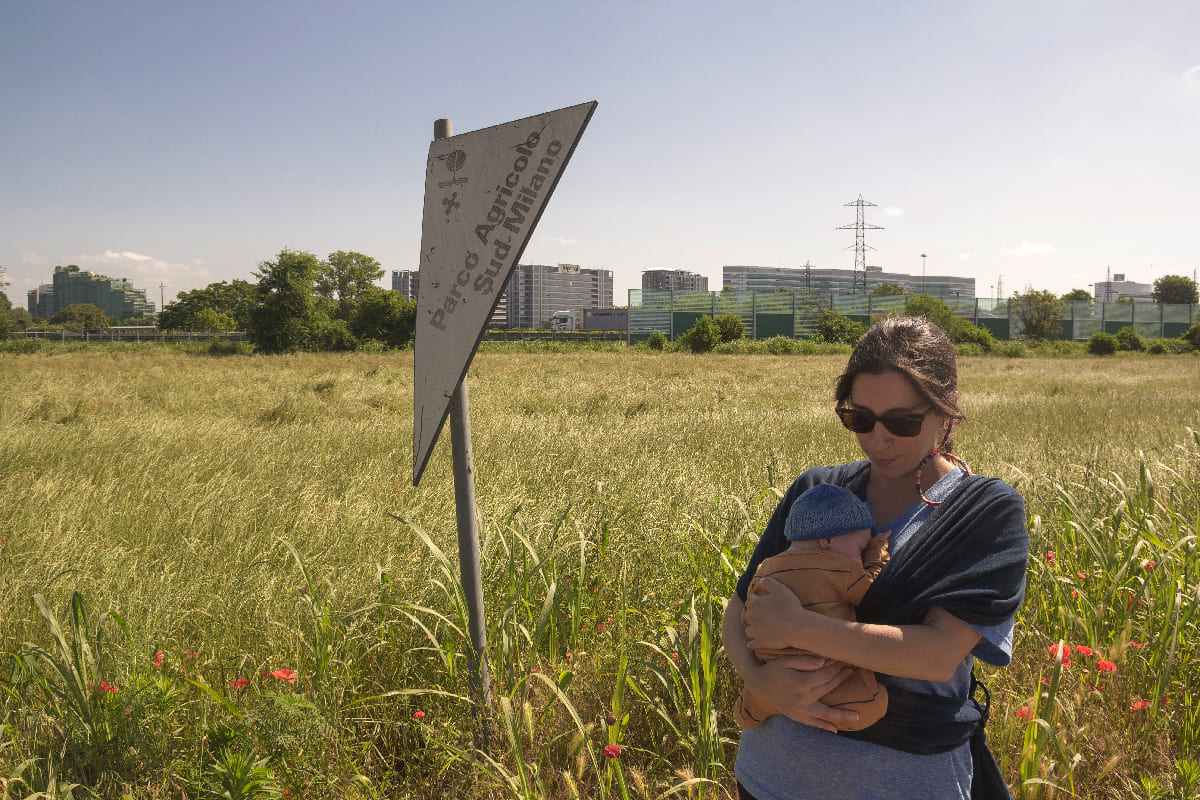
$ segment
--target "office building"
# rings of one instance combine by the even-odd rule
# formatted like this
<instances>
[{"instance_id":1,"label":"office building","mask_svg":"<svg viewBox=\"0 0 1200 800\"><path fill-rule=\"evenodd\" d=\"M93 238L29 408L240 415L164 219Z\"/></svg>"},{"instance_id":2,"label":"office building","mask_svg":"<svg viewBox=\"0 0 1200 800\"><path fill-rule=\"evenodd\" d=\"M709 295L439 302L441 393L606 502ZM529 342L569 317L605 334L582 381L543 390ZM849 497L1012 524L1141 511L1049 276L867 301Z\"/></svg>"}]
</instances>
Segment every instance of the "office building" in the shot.
<instances>
[{"instance_id":1,"label":"office building","mask_svg":"<svg viewBox=\"0 0 1200 800\"><path fill-rule=\"evenodd\" d=\"M853 294L855 288L855 270L811 267L789 268L746 266L723 266L723 287L728 286L732 291L773 292L782 287L796 292ZM944 299L975 297L975 278L938 275L925 276L886 272L876 267L868 267L865 273L867 293L871 293L875 287L884 284L898 284L906 293L925 294Z\"/></svg>"},{"instance_id":2,"label":"office building","mask_svg":"<svg viewBox=\"0 0 1200 800\"><path fill-rule=\"evenodd\" d=\"M414 299L418 296L419 282L419 270L393 270L391 276L391 288L409 299Z\"/></svg>"},{"instance_id":3,"label":"office building","mask_svg":"<svg viewBox=\"0 0 1200 800\"><path fill-rule=\"evenodd\" d=\"M1094 289L1094 299L1098 302L1115 302L1121 300L1131 300L1138 303L1153 303L1153 285L1127 281L1123 273L1112 274L1112 280L1096 283Z\"/></svg>"},{"instance_id":4,"label":"office building","mask_svg":"<svg viewBox=\"0 0 1200 800\"><path fill-rule=\"evenodd\" d=\"M72 265L55 267L53 279L54 314L74 304L89 303L98 307L111 319L123 319L144 317L155 313L155 304L147 300L145 290L136 289L125 279L115 279Z\"/></svg>"},{"instance_id":5,"label":"office building","mask_svg":"<svg viewBox=\"0 0 1200 800\"><path fill-rule=\"evenodd\" d=\"M535 328L546 326L554 313L558 311L609 308L613 307L613 276L611 270L582 268L577 265L559 264L555 266L518 264L512 271L507 288L502 293L498 313L503 307L505 319L503 323L506 327Z\"/></svg>"},{"instance_id":6,"label":"office building","mask_svg":"<svg viewBox=\"0 0 1200 800\"><path fill-rule=\"evenodd\" d=\"M55 313L54 302L54 288L53 283L41 285L27 292L27 310L32 317L51 317Z\"/></svg>"},{"instance_id":7,"label":"office building","mask_svg":"<svg viewBox=\"0 0 1200 800\"><path fill-rule=\"evenodd\" d=\"M674 270L656 269L643 271L641 284L643 290L658 291L708 291L708 277L699 274L679 269Z\"/></svg>"}]
</instances>

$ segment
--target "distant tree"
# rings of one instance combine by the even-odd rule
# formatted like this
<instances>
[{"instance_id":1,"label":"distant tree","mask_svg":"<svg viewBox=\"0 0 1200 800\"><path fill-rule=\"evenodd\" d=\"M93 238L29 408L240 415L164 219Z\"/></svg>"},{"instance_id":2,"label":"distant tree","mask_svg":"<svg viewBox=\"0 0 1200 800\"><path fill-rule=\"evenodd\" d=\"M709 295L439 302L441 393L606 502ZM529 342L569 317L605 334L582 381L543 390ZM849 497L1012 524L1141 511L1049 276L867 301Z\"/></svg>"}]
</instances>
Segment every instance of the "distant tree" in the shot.
<instances>
[{"instance_id":1,"label":"distant tree","mask_svg":"<svg viewBox=\"0 0 1200 800\"><path fill-rule=\"evenodd\" d=\"M1161 277L1154 282L1151 295L1154 302L1162 304L1199 304L1197 282L1184 276L1174 275L1167 275Z\"/></svg>"},{"instance_id":2,"label":"distant tree","mask_svg":"<svg viewBox=\"0 0 1200 800\"><path fill-rule=\"evenodd\" d=\"M1050 339L1060 333L1060 323L1067 313L1066 305L1053 293L1047 290L1036 290L1030 289L1024 293L1014 292L1011 304L1014 313L1020 324L1023 338L1038 339Z\"/></svg>"},{"instance_id":3,"label":"distant tree","mask_svg":"<svg viewBox=\"0 0 1200 800\"><path fill-rule=\"evenodd\" d=\"M1180 336L1180 340L1187 343L1192 350L1200 350L1200 322L1190 326L1185 333Z\"/></svg>"},{"instance_id":4,"label":"distant tree","mask_svg":"<svg viewBox=\"0 0 1200 800\"><path fill-rule=\"evenodd\" d=\"M779 285L775 291L779 293L792 293L795 291L789 287L783 285Z\"/></svg>"},{"instance_id":5,"label":"distant tree","mask_svg":"<svg viewBox=\"0 0 1200 800\"><path fill-rule=\"evenodd\" d=\"M1087 302L1093 300L1093 295L1084 289L1072 289L1071 291L1063 295L1061 299L1065 302L1069 303L1076 302Z\"/></svg>"},{"instance_id":6,"label":"distant tree","mask_svg":"<svg viewBox=\"0 0 1200 800\"><path fill-rule=\"evenodd\" d=\"M351 331L361 341L373 340L392 348L402 348L412 342L416 316L416 301L406 298L398 292L374 286L368 288L360 294L357 310L350 322Z\"/></svg>"},{"instance_id":7,"label":"distant tree","mask_svg":"<svg viewBox=\"0 0 1200 800\"><path fill-rule=\"evenodd\" d=\"M13 330L28 330L33 324L33 318L26 308L18 306L11 308L9 313L13 323Z\"/></svg>"},{"instance_id":8,"label":"distant tree","mask_svg":"<svg viewBox=\"0 0 1200 800\"><path fill-rule=\"evenodd\" d=\"M732 292L732 286L730 285L724 285L721 291L724 293L727 292Z\"/></svg>"},{"instance_id":9,"label":"distant tree","mask_svg":"<svg viewBox=\"0 0 1200 800\"><path fill-rule=\"evenodd\" d=\"M906 304L902 312L903 316L923 316L941 328L955 344L976 344L986 352L990 352L995 345L995 339L991 332L955 315L945 301L927 294L922 294L911 298Z\"/></svg>"},{"instance_id":10,"label":"distant tree","mask_svg":"<svg viewBox=\"0 0 1200 800\"><path fill-rule=\"evenodd\" d=\"M356 252L338 251L329 254L326 261L322 262L315 283L316 295L337 303L336 318L349 320L365 292L371 288L378 288L375 284L384 274L384 270L376 259Z\"/></svg>"},{"instance_id":11,"label":"distant tree","mask_svg":"<svg viewBox=\"0 0 1200 800\"><path fill-rule=\"evenodd\" d=\"M1121 296L1116 299L1115 302L1122 303L1131 303L1131 304L1135 302L1133 297L1128 296Z\"/></svg>"},{"instance_id":12,"label":"distant tree","mask_svg":"<svg viewBox=\"0 0 1200 800\"><path fill-rule=\"evenodd\" d=\"M70 305L58 312L51 319L51 323L63 326L68 329L74 330L108 328L110 324L107 316L104 311L94 304L88 303L78 303Z\"/></svg>"},{"instance_id":13,"label":"distant tree","mask_svg":"<svg viewBox=\"0 0 1200 800\"><path fill-rule=\"evenodd\" d=\"M11 334L11 332L16 326L14 317L12 313L11 302L4 292L0 291L0 340L7 339ZM5 285L4 281L3 268L0 266L0 289Z\"/></svg>"},{"instance_id":14,"label":"distant tree","mask_svg":"<svg viewBox=\"0 0 1200 800\"><path fill-rule=\"evenodd\" d=\"M284 248L274 261L260 261L258 272L254 273L259 280L257 288L258 301L251 315L249 330L250 338L264 353L277 353L319 349L322 343L323 329L329 324L329 316L314 292L315 282L320 269L320 261L311 253Z\"/></svg>"},{"instance_id":15,"label":"distant tree","mask_svg":"<svg viewBox=\"0 0 1200 800\"><path fill-rule=\"evenodd\" d=\"M720 332L721 342L729 342L744 338L745 332L745 324L741 317L732 313L723 313L714 318L714 320Z\"/></svg>"},{"instance_id":16,"label":"distant tree","mask_svg":"<svg viewBox=\"0 0 1200 800\"><path fill-rule=\"evenodd\" d=\"M880 296L900 296L905 294L903 287L895 283L883 283L875 286L872 292L873 295Z\"/></svg>"},{"instance_id":17,"label":"distant tree","mask_svg":"<svg viewBox=\"0 0 1200 800\"><path fill-rule=\"evenodd\" d=\"M235 328L244 329L249 327L251 314L258 302L258 291L256 285L244 280L234 280L231 284L224 281L210 284L204 288L181 292L172 303L166 304L158 316L158 327L164 330L180 330L203 327L196 322L196 315L208 310L214 311L233 320Z\"/></svg>"},{"instance_id":18,"label":"distant tree","mask_svg":"<svg viewBox=\"0 0 1200 800\"><path fill-rule=\"evenodd\" d=\"M195 314L192 327L206 331L227 331L236 327L236 322L229 316L213 309L207 308Z\"/></svg>"}]
</instances>

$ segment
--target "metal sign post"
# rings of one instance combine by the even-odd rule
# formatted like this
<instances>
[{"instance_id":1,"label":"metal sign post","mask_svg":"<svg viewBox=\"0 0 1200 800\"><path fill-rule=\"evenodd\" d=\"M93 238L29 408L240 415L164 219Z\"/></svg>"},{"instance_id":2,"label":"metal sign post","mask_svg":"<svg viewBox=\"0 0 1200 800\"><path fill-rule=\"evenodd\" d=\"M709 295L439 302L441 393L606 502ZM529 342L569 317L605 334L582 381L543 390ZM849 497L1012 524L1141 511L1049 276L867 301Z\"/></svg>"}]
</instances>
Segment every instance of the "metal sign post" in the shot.
<instances>
[{"instance_id":1,"label":"metal sign post","mask_svg":"<svg viewBox=\"0 0 1200 800\"><path fill-rule=\"evenodd\" d=\"M468 609L471 652L472 691L481 716L492 708L488 667L466 374L489 318L597 104L590 102L454 137L449 120L437 120L427 162L414 359L414 444L413 483L417 486L447 415L450 421L461 580ZM486 749L486 724L478 724L476 740Z\"/></svg>"}]
</instances>

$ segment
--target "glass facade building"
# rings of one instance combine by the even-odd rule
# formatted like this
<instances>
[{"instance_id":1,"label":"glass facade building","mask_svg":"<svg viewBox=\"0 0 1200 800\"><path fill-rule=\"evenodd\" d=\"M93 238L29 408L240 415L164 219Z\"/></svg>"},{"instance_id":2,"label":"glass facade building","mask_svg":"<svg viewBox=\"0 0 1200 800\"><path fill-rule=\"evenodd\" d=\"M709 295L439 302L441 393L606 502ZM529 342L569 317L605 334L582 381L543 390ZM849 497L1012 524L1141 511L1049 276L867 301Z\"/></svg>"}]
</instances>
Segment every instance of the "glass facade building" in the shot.
<instances>
[{"instance_id":1,"label":"glass facade building","mask_svg":"<svg viewBox=\"0 0 1200 800\"><path fill-rule=\"evenodd\" d=\"M145 290L135 288L125 279L115 279L90 271L81 269L75 265L55 267L53 279L54 314L74 304L88 303L97 306L111 319L137 318L153 315L156 309L153 302L147 300Z\"/></svg>"}]
</instances>

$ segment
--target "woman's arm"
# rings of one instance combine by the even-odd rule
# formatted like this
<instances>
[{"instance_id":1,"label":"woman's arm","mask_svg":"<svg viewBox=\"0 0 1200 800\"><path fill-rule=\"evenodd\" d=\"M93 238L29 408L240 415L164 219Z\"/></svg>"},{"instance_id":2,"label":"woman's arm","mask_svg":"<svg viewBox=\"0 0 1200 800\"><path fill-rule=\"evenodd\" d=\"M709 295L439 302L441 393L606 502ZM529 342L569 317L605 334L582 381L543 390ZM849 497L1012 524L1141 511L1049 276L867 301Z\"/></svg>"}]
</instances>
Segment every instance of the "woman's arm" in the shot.
<instances>
[{"instance_id":1,"label":"woman's arm","mask_svg":"<svg viewBox=\"0 0 1200 800\"><path fill-rule=\"evenodd\" d=\"M759 661L750 648L741 619L743 601L735 594L727 604L723 622L722 637L727 657L745 682L746 691L775 711L803 724L833 732L857 720L859 715L855 712L831 708L821 703L820 698L849 678L853 670L837 662L830 662L820 657L804 655L788 656L763 663Z\"/></svg>"},{"instance_id":2,"label":"woman's arm","mask_svg":"<svg viewBox=\"0 0 1200 800\"><path fill-rule=\"evenodd\" d=\"M745 630L746 646L752 650L798 647L857 666L901 677L932 681L947 681L980 638L980 634L968 625L939 608L930 609L921 624L894 626L841 621L804 609L794 594L781 584L769 578L760 578L757 592L749 596Z\"/></svg>"}]
</instances>

